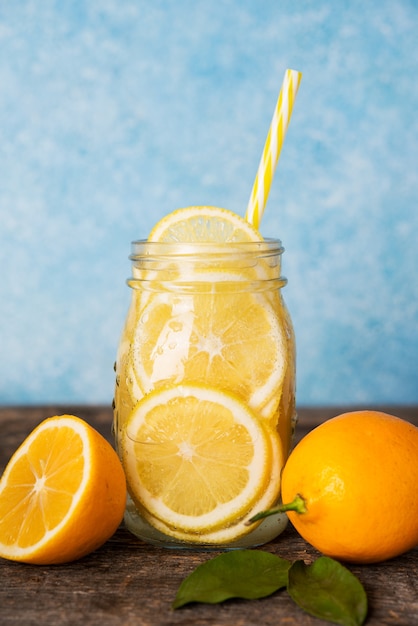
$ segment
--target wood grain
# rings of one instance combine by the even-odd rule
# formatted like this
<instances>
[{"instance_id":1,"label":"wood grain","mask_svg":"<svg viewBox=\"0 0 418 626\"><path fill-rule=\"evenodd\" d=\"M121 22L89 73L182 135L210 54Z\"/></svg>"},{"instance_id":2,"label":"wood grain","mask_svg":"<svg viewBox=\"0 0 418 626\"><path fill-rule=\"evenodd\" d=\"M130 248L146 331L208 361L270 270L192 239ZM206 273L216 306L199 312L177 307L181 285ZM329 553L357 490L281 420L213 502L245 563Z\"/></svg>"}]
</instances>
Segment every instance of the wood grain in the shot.
<instances>
[{"instance_id":1,"label":"wood grain","mask_svg":"<svg viewBox=\"0 0 418 626\"><path fill-rule=\"evenodd\" d=\"M232 600L220 605L191 605L176 611L171 610L171 603L181 582L196 566L218 553L212 552L169 550L150 546L137 539L121 527L101 549L75 563L56 566L32 566L0 560L0 622L2 626L41 625L134 626L142 625L245 626L313 626L325 623L304 613L295 606L285 592L281 591L263 600L249 601ZM362 582L370 599L368 626L414 626L418 621L418 548L400 557L381 564L348 567ZM111 409L107 407L69 406L48 406L44 407L5 407L0 410L1 443L0 448L0 468L4 467L13 452L35 425L47 416L66 413L76 414L88 421L110 440ZM309 563L319 555L289 526L282 535L262 549L292 560L301 559ZM352 407L310 408L300 407L297 439L324 420ZM375 407L409 420L418 425L418 407Z\"/></svg>"}]
</instances>

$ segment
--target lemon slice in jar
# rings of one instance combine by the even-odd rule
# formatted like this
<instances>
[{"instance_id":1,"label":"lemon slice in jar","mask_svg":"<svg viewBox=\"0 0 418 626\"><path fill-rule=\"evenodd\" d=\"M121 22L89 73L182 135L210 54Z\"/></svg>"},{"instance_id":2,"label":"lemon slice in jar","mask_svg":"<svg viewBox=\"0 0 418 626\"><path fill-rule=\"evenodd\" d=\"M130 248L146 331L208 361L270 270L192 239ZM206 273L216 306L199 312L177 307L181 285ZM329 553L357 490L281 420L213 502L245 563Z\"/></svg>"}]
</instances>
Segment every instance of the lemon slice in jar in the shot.
<instances>
[{"instance_id":1,"label":"lemon slice in jar","mask_svg":"<svg viewBox=\"0 0 418 626\"><path fill-rule=\"evenodd\" d=\"M177 385L151 392L140 401L133 411L122 435L121 451L131 496L138 509L161 521L167 528L175 528L182 533L215 531L241 517L259 501L269 484L272 465L272 451L269 436L250 409L235 396L212 387L201 385Z\"/></svg>"},{"instance_id":2,"label":"lemon slice in jar","mask_svg":"<svg viewBox=\"0 0 418 626\"><path fill-rule=\"evenodd\" d=\"M239 283L234 276L217 271L199 281L202 276L195 274L193 295L172 293L162 291L143 303L131 340L132 350L132 367L137 377L139 386L146 394L155 387L183 382L193 382L228 390L239 395L254 411L261 411L275 396L278 400L287 363L287 348L284 330L270 303L262 294L239 290ZM231 281L235 281L236 289L230 290Z\"/></svg>"},{"instance_id":3,"label":"lemon slice in jar","mask_svg":"<svg viewBox=\"0 0 418 626\"><path fill-rule=\"evenodd\" d=\"M260 523L246 525L246 521L261 510L270 509L277 505L279 499L281 483L281 474L284 464L284 453L282 441L276 432L267 429L272 455L268 483L262 492L258 500L245 510L241 516L237 516L222 528L209 531L185 532L174 526L170 526L143 509L142 514L147 522L161 533L187 543L195 543L211 545L218 544L234 547L240 547L240 540L250 533L256 532L255 542L264 543L272 538L271 526L275 526L273 536L277 535L277 528L279 524L284 528L287 522L287 515L276 516L262 522L259 529Z\"/></svg>"},{"instance_id":4,"label":"lemon slice in jar","mask_svg":"<svg viewBox=\"0 0 418 626\"><path fill-rule=\"evenodd\" d=\"M214 243L263 241L262 236L252 225L239 215L226 209L212 206L191 206L184 208L178 209L164 216L154 227L149 234L148 241L153 242L182 243Z\"/></svg>"},{"instance_id":5,"label":"lemon slice in jar","mask_svg":"<svg viewBox=\"0 0 418 626\"><path fill-rule=\"evenodd\" d=\"M224 256L219 262L221 268L225 270L225 262L235 273L240 272L249 278L266 277L265 261L260 260L255 268L251 259L250 266L243 270L241 261L241 268L235 265L240 255L254 251L254 245L264 241L260 233L248 222L237 214L227 209L210 206L190 206L185 208L177 209L163 217L150 232L147 242L142 242L143 246L140 253L141 259L133 263L133 280L155 281L154 288L161 281L170 281L186 277L192 278L196 269L205 270L209 264L217 263L213 256L225 254L225 244L230 244L226 251L228 259ZM150 258L161 255L170 255L170 262L166 260L164 270L154 271L150 268ZM205 245L203 258L196 260L195 253L202 254L201 244ZM165 248L160 248L157 244L162 244ZM188 265L188 257L192 259Z\"/></svg>"}]
</instances>

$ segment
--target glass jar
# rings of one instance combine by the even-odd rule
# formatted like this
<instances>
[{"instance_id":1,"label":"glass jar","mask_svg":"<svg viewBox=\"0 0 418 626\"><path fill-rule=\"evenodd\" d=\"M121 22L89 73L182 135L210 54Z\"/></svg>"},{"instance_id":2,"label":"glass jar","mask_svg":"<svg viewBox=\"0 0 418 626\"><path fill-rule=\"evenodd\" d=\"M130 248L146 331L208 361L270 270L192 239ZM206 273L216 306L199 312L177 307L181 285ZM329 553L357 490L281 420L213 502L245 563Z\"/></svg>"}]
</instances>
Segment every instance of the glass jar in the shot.
<instances>
[{"instance_id":1,"label":"glass jar","mask_svg":"<svg viewBox=\"0 0 418 626\"><path fill-rule=\"evenodd\" d=\"M126 528L145 541L164 546L212 549L256 546L270 541L284 530L287 519L285 515L274 516L250 527L244 523L255 513L276 505L280 499L280 473L289 453L295 424L295 349L293 328L280 291L287 281L281 275L282 244L278 239L257 242L176 244L138 241L132 243L132 277L127 281L132 290L132 299L118 348L114 405L114 431L117 448L126 473L129 493L125 519Z\"/></svg>"}]
</instances>

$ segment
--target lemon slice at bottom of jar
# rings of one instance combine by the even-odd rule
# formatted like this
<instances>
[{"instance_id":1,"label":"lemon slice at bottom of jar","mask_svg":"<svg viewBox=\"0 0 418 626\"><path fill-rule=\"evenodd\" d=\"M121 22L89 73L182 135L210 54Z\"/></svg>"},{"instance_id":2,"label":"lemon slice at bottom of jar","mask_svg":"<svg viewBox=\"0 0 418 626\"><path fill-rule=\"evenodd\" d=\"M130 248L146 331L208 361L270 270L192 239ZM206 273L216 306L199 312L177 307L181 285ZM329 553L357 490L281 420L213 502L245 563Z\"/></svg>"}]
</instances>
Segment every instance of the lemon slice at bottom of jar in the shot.
<instances>
[{"instance_id":1,"label":"lemon slice at bottom of jar","mask_svg":"<svg viewBox=\"0 0 418 626\"><path fill-rule=\"evenodd\" d=\"M130 494L133 500L145 513L182 532L207 532L217 530L239 518L258 501L268 485L272 463L272 450L267 432L250 409L238 398L224 391L207 386L190 384L173 386L151 392L141 400L132 412L122 436L122 455Z\"/></svg>"},{"instance_id":2,"label":"lemon slice at bottom of jar","mask_svg":"<svg viewBox=\"0 0 418 626\"><path fill-rule=\"evenodd\" d=\"M146 512L142 512L145 520L157 530L165 535L185 543L197 543L203 545L229 545L234 546L234 542L238 542L247 535L253 532L262 524L266 525L266 520L252 524L249 526L244 523L259 511L268 509L278 504L280 498L281 474L285 461L281 439L276 432L270 431L269 438L272 454L272 460L269 472L269 482L257 501L242 513L241 517L235 519L220 529L207 532L184 532L174 527L168 525ZM258 529L258 539L263 543L271 539L270 520L267 520L267 539L263 537L264 529ZM277 526L277 535L280 529L277 519L273 519Z\"/></svg>"}]
</instances>

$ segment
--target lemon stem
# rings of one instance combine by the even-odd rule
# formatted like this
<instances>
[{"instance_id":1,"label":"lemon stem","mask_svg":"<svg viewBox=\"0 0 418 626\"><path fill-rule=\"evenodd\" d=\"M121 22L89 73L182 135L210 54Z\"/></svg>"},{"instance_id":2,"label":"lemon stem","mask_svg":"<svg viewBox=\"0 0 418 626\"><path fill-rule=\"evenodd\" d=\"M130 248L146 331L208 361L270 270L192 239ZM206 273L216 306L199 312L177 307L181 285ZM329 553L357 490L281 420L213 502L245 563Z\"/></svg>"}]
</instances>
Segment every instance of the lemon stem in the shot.
<instances>
[{"instance_id":1,"label":"lemon stem","mask_svg":"<svg viewBox=\"0 0 418 626\"><path fill-rule=\"evenodd\" d=\"M290 503L284 504L280 506L273 509L269 509L258 513L249 519L245 524L248 525L272 515L283 513L289 511L293 511L299 514L302 514L307 512L306 504L304 499L299 493Z\"/></svg>"}]
</instances>

